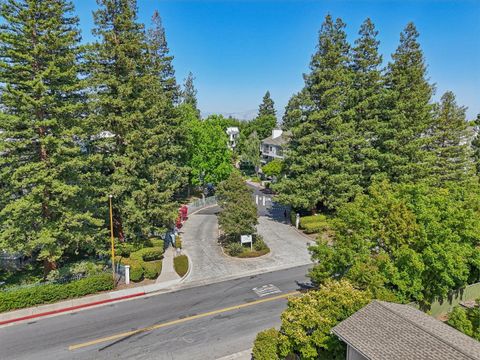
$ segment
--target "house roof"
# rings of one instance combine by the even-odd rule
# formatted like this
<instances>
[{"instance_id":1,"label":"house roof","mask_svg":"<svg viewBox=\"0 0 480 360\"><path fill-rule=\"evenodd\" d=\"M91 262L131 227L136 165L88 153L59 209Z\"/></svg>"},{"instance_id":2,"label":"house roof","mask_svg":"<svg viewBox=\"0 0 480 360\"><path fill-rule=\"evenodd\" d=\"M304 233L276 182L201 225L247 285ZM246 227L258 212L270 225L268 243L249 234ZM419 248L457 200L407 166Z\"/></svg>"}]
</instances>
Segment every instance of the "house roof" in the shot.
<instances>
[{"instance_id":1,"label":"house roof","mask_svg":"<svg viewBox=\"0 0 480 360\"><path fill-rule=\"evenodd\" d=\"M379 301L375 300L357 312L334 327L332 332L368 359L373 360L385 359L394 360L453 360L480 360L480 342L475 340L434 318L411 306Z\"/></svg>"},{"instance_id":2,"label":"house roof","mask_svg":"<svg viewBox=\"0 0 480 360\"><path fill-rule=\"evenodd\" d=\"M274 138L271 137L273 136L270 136L262 140L263 145L264 144L278 146L282 146L288 143L289 139L292 135L291 131L286 131L281 134L281 135Z\"/></svg>"}]
</instances>

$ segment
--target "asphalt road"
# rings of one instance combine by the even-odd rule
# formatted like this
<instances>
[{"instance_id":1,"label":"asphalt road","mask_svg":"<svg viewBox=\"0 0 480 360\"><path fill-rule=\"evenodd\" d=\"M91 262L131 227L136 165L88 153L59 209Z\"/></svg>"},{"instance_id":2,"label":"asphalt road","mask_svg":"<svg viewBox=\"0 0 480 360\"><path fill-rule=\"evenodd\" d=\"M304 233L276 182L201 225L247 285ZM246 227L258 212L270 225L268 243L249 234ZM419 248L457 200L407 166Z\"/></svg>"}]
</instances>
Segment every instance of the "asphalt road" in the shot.
<instances>
[{"instance_id":1,"label":"asphalt road","mask_svg":"<svg viewBox=\"0 0 480 360\"><path fill-rule=\"evenodd\" d=\"M1 360L18 359L181 359L215 359L249 349L257 332L270 327L279 325L281 312L285 309L287 295L299 289L299 284L307 281L305 275L309 266L304 266L202 286L185 289L175 292L128 301L66 315L42 319L23 324L0 328L0 356Z\"/></svg>"}]
</instances>

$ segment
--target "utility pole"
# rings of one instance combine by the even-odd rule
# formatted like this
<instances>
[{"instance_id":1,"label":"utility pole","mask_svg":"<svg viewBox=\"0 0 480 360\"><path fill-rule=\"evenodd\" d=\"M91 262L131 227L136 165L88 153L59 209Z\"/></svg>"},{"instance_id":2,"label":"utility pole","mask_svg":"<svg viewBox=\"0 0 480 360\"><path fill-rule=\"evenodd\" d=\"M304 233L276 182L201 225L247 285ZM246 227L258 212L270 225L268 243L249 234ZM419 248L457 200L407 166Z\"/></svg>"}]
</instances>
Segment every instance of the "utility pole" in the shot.
<instances>
[{"instance_id":1,"label":"utility pole","mask_svg":"<svg viewBox=\"0 0 480 360\"><path fill-rule=\"evenodd\" d=\"M116 281L115 272L115 265L114 256L115 258L114 241L113 222L113 218L112 199L113 195L109 195L109 200L110 218L110 222L111 242L111 253L112 271L112 275L114 284L115 286L115 279Z\"/></svg>"}]
</instances>

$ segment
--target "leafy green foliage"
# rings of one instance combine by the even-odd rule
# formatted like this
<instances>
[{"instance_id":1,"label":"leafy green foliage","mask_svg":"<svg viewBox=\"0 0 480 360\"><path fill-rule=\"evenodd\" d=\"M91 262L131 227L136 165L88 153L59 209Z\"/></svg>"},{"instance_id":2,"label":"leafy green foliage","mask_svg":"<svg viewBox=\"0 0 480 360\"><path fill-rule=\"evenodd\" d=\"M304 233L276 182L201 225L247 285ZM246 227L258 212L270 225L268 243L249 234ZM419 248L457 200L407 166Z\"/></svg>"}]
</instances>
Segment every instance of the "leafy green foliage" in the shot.
<instances>
[{"instance_id":1,"label":"leafy green foliage","mask_svg":"<svg viewBox=\"0 0 480 360\"><path fill-rule=\"evenodd\" d=\"M258 333L255 340L252 352L254 360L279 360L278 351L280 343L280 334L277 329L271 328Z\"/></svg>"},{"instance_id":2,"label":"leafy green foliage","mask_svg":"<svg viewBox=\"0 0 480 360\"><path fill-rule=\"evenodd\" d=\"M387 182L373 184L367 195L360 195L352 202L339 209L337 219L333 222L334 242L332 247L325 241L319 241L317 245L311 247L313 259L318 262L310 273L312 280L320 284L333 277L344 277L351 280L358 287L371 290L374 294L384 286L404 300L416 300L426 307L435 299L444 299L452 289L459 289L471 282L478 281L477 275L480 269L480 254L478 246L480 242L480 189L476 182L469 183L468 188L451 184L447 189L432 188L426 185L394 185Z\"/></svg>"},{"instance_id":3,"label":"leafy green foliage","mask_svg":"<svg viewBox=\"0 0 480 360\"><path fill-rule=\"evenodd\" d=\"M266 175L270 177L274 177L278 178L282 174L284 166L284 164L282 160L278 159L274 159L262 167L262 172Z\"/></svg>"},{"instance_id":4,"label":"leafy green foliage","mask_svg":"<svg viewBox=\"0 0 480 360\"><path fill-rule=\"evenodd\" d=\"M261 142L256 131L253 131L247 139L243 143L241 154L241 161L249 164L254 167L256 172L257 172L261 164L260 159L260 146Z\"/></svg>"},{"instance_id":5,"label":"leafy green foliage","mask_svg":"<svg viewBox=\"0 0 480 360\"><path fill-rule=\"evenodd\" d=\"M100 291L104 291L113 289L113 284L112 275L107 273L93 276L65 284L52 284L35 286L16 290L0 292L0 312L8 311L44 304L95 293Z\"/></svg>"},{"instance_id":6,"label":"leafy green foliage","mask_svg":"<svg viewBox=\"0 0 480 360\"><path fill-rule=\"evenodd\" d=\"M155 260L157 261L153 261L145 262L142 265L142 266L144 270L144 276L148 279L156 279L160 275L162 268L162 261L160 260Z\"/></svg>"},{"instance_id":7,"label":"leafy green foliage","mask_svg":"<svg viewBox=\"0 0 480 360\"><path fill-rule=\"evenodd\" d=\"M239 173L234 170L226 180L219 184L217 191L218 202L222 210L218 216L219 226L228 239L239 241L241 235L255 234L258 221L257 209L252 196L252 192L248 187Z\"/></svg>"},{"instance_id":8,"label":"leafy green foliage","mask_svg":"<svg viewBox=\"0 0 480 360\"><path fill-rule=\"evenodd\" d=\"M146 261L159 260L162 258L164 251L163 247L147 247L139 250L130 254L130 259L140 261Z\"/></svg>"},{"instance_id":9,"label":"leafy green foliage","mask_svg":"<svg viewBox=\"0 0 480 360\"><path fill-rule=\"evenodd\" d=\"M317 215L301 217L299 226L305 233L309 234L320 233L329 229L329 225L326 216L320 214Z\"/></svg>"},{"instance_id":10,"label":"leafy green foliage","mask_svg":"<svg viewBox=\"0 0 480 360\"><path fill-rule=\"evenodd\" d=\"M450 314L449 312L447 324L469 336L473 336L473 328L472 323L467 316L467 311L463 308L457 305Z\"/></svg>"},{"instance_id":11,"label":"leafy green foliage","mask_svg":"<svg viewBox=\"0 0 480 360\"><path fill-rule=\"evenodd\" d=\"M193 185L203 185L209 183L217 184L227 178L233 170L232 161L232 152L228 148L228 137L222 128L214 122L206 121L202 121L193 116L191 108L187 108L185 113L189 120L188 125L190 133L190 141L188 146L190 157L189 161L190 173L190 180Z\"/></svg>"},{"instance_id":12,"label":"leafy green foliage","mask_svg":"<svg viewBox=\"0 0 480 360\"><path fill-rule=\"evenodd\" d=\"M227 245L227 250L229 255L235 257L239 256L240 255L244 252L244 248L242 244L239 242L231 242L231 243Z\"/></svg>"},{"instance_id":13,"label":"leafy green foliage","mask_svg":"<svg viewBox=\"0 0 480 360\"><path fill-rule=\"evenodd\" d=\"M370 302L370 293L356 289L348 282L344 280L339 282L329 280L319 290L311 291L299 297L293 297L289 299L287 309L281 314L282 323L280 331L280 339L278 339L280 358L284 358L292 353L297 355L306 360L323 358L345 360L346 352L346 345L330 332L334 326L354 313Z\"/></svg>"}]
</instances>

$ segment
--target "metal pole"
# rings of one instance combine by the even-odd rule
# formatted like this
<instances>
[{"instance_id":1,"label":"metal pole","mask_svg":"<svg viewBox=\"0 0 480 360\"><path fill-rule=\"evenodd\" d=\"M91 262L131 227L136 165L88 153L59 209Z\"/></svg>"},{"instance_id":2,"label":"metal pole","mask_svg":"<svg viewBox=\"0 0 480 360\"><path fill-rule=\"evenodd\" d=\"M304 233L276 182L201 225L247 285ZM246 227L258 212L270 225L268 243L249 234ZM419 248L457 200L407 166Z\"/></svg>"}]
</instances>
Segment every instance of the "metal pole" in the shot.
<instances>
[{"instance_id":1,"label":"metal pole","mask_svg":"<svg viewBox=\"0 0 480 360\"><path fill-rule=\"evenodd\" d=\"M110 218L110 222L111 242L111 254L112 270L112 274L114 283L115 285L115 263L114 256L115 258L114 242L113 223L113 219L112 200L112 195L109 195L109 200Z\"/></svg>"}]
</instances>

